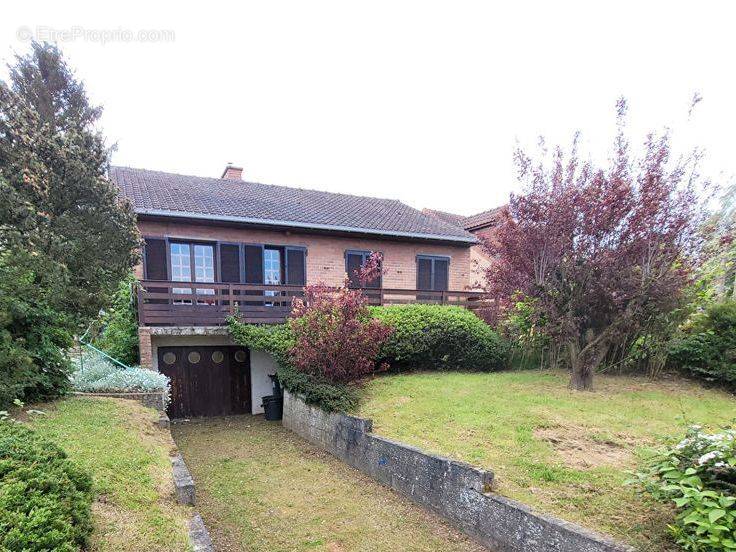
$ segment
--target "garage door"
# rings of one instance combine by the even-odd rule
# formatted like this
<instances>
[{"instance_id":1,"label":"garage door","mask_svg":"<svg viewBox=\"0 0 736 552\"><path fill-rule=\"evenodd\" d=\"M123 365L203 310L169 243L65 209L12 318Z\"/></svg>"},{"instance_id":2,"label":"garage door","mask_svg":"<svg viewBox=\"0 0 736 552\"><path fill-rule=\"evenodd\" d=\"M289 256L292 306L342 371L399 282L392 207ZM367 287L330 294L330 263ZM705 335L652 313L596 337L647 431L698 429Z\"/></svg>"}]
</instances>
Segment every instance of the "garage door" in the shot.
<instances>
[{"instance_id":1,"label":"garage door","mask_svg":"<svg viewBox=\"0 0 736 552\"><path fill-rule=\"evenodd\" d=\"M171 418L217 416L251 413L250 362L248 349L240 347L232 347L203 346L199 347L158 347L158 363L159 371L171 379L171 402L168 408L168 413Z\"/></svg>"}]
</instances>

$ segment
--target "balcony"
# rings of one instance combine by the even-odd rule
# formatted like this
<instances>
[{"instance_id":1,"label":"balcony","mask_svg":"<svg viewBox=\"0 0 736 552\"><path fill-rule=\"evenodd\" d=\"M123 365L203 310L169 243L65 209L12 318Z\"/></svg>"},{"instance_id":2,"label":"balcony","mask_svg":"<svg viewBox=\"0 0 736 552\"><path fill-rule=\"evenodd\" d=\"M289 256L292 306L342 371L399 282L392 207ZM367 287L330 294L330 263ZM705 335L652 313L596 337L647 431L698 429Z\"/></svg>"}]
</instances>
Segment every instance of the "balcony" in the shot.
<instances>
[{"instance_id":1,"label":"balcony","mask_svg":"<svg viewBox=\"0 0 736 552\"><path fill-rule=\"evenodd\" d=\"M280 323L285 321L290 312L293 298L303 296L302 286L211 283L196 283L196 287L187 282L144 280L139 283L137 291L138 317L140 326L215 326L225 324L228 317L236 314L245 323ZM478 292L460 291L435 291L383 288L362 290L371 305L407 304L412 303L454 305L474 309L483 305L484 294Z\"/></svg>"}]
</instances>

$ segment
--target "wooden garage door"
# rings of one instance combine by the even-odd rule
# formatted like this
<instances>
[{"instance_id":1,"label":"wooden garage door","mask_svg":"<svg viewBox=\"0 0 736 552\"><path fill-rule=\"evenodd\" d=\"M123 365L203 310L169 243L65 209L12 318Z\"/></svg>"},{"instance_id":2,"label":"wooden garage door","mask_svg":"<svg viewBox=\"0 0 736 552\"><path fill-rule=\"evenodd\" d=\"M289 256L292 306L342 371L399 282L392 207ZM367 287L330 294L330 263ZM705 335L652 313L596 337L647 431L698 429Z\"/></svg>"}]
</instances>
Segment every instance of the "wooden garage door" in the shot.
<instances>
[{"instance_id":1,"label":"wooden garage door","mask_svg":"<svg viewBox=\"0 0 736 552\"><path fill-rule=\"evenodd\" d=\"M167 412L171 418L216 416L251 413L250 362L248 350L242 347L214 346L186 347L158 347L158 363L159 371L171 378L171 401Z\"/></svg>"}]
</instances>

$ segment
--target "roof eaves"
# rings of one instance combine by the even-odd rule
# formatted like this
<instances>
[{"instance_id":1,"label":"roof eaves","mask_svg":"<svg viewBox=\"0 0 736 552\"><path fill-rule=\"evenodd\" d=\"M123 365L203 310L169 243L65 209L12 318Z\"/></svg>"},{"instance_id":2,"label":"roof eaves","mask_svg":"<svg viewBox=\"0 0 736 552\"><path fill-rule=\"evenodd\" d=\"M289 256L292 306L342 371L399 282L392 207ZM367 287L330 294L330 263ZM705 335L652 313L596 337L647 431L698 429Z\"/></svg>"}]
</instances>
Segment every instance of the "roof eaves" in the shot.
<instances>
[{"instance_id":1,"label":"roof eaves","mask_svg":"<svg viewBox=\"0 0 736 552\"><path fill-rule=\"evenodd\" d=\"M387 236L454 242L471 245L478 243L478 239L471 235L465 236L456 236L398 231L345 226L315 223L302 223L294 221L290 221L219 215L214 215L192 212L150 209L136 209L136 213L142 215L207 220L214 221L287 227L291 228L314 229Z\"/></svg>"}]
</instances>

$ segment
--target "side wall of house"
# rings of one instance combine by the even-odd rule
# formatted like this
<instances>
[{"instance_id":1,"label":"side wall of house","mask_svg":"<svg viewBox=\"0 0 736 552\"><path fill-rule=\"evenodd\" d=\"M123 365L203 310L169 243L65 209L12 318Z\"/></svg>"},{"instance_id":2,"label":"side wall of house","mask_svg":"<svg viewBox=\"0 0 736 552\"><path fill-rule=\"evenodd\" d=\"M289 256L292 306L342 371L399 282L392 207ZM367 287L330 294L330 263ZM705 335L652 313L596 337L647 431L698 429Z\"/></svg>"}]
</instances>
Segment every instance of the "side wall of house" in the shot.
<instances>
[{"instance_id":1,"label":"side wall of house","mask_svg":"<svg viewBox=\"0 0 736 552\"><path fill-rule=\"evenodd\" d=\"M425 244L420 242L410 242L302 234L294 232L223 227L174 222L139 221L139 228L142 235L148 237L172 237L184 239L222 241L246 243L259 243L278 246L286 245L307 247L307 283L313 283L321 281L329 285L341 285L345 275L345 250L359 250L380 251L384 256L384 267L388 270L383 279L383 288L417 289L416 255L434 255L450 257L449 274L449 290L468 290L471 283L471 255L469 247L461 246ZM136 273L139 278L143 278L143 268L139 266Z\"/></svg>"}]
</instances>

